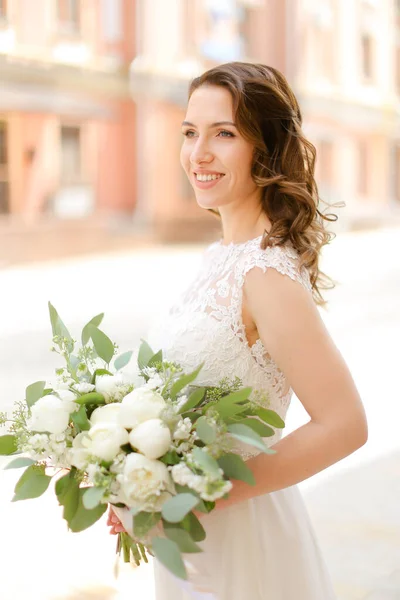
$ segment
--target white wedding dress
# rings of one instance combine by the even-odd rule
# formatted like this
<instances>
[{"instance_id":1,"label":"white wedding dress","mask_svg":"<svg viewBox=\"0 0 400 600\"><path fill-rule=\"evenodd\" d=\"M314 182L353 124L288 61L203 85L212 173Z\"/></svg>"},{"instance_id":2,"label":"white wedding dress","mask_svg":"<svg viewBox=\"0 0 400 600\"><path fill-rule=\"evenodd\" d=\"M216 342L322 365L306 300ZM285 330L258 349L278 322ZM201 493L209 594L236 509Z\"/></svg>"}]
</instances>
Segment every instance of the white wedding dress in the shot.
<instances>
[{"instance_id":1,"label":"white wedding dress","mask_svg":"<svg viewBox=\"0 0 400 600\"><path fill-rule=\"evenodd\" d=\"M202 521L207 533L207 539L200 544L205 552L197 554L185 554L189 575L188 583L177 579L154 559L156 600L298 600L333 600L335 596L302 498L297 487L292 487L257 497L205 516ZM292 391L284 375L270 357L261 340L250 346L247 340L242 319L242 291L246 273L253 268L267 269L273 268L311 290L306 269L298 270L298 254L290 245L260 249L261 236L244 243L224 245L221 241L214 242L205 251L199 272L187 290L161 319L151 327L146 339L154 351L163 350L164 358L180 362L187 372L206 362L195 383L216 386L222 377L240 377L244 385L269 392L269 407L277 412L284 419L290 403ZM255 448L238 443L238 451L245 460L259 453ZM277 430L276 436L264 439L269 446L275 444L281 436L281 430Z\"/></svg>"}]
</instances>

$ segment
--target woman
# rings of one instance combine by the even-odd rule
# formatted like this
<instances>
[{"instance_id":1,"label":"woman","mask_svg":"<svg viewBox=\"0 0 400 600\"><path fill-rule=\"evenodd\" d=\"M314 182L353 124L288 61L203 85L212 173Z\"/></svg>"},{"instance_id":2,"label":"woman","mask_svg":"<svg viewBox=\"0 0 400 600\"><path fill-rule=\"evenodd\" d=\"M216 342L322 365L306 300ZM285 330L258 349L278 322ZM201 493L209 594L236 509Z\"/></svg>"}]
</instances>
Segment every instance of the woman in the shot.
<instances>
[{"instance_id":1,"label":"woman","mask_svg":"<svg viewBox=\"0 0 400 600\"><path fill-rule=\"evenodd\" d=\"M318 190L314 178L315 149L303 136L301 112L293 93L281 72L263 65L236 62L215 67L192 81L183 129L181 163L193 187L198 205L220 216L223 237L206 248L201 269L188 290L147 338L153 349L163 348L166 358L176 360L189 369L206 362L198 380L205 385L215 384L223 377L239 376L245 385L268 391L270 407L284 419L294 390L310 417L309 422L280 440L280 432L265 441L277 451L269 456L243 445L239 450L256 476L256 487L236 480L228 499L217 500L215 511L201 518L207 532L203 554L189 555L192 571L190 590L184 592L178 582L155 560L156 600L185 600L192 597L226 600L330 600L335 596L297 485L358 449L367 441L367 424L361 400L347 367L320 318L316 305L324 303L320 290L330 286L318 268L321 247L331 240L322 224L331 218L318 212ZM111 513L112 533L122 529Z\"/></svg>"}]
</instances>

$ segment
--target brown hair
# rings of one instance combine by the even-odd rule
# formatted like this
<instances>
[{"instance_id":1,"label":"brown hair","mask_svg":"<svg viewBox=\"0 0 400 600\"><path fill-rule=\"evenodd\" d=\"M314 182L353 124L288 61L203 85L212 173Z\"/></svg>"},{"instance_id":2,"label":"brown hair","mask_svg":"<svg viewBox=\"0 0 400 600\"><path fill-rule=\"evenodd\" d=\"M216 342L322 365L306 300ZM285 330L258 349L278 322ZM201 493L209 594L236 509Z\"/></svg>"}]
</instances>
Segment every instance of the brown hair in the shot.
<instances>
[{"instance_id":1,"label":"brown hair","mask_svg":"<svg viewBox=\"0 0 400 600\"><path fill-rule=\"evenodd\" d=\"M305 137L301 129L302 117L298 103L285 77L277 69L260 64L233 62L214 67L192 81L189 90L189 98L196 89L203 85L214 85L226 88L232 96L235 120L238 130L244 138L254 144L254 154L252 168L252 177L256 184L263 188L262 207L271 222L271 230L263 239L261 247L284 244L289 240L299 253L300 261L309 271L314 298L317 304L322 305L326 303L319 290L335 287L333 281L319 270L320 249L334 238L334 234L325 230L324 221L337 221L337 216L333 214L323 214L318 208L320 200L314 174L316 154L315 147ZM208 210L219 216L219 212L212 209Z\"/></svg>"}]
</instances>

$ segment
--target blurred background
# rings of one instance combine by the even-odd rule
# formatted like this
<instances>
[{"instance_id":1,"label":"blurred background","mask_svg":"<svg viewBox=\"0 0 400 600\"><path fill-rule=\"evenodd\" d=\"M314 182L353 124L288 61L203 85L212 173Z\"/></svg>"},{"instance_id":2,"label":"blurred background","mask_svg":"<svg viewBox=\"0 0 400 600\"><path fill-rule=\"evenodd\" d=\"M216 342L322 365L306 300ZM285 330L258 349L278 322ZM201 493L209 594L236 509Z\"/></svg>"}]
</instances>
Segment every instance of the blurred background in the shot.
<instances>
[{"instance_id":1,"label":"blurred background","mask_svg":"<svg viewBox=\"0 0 400 600\"><path fill-rule=\"evenodd\" d=\"M9 410L31 381L52 377L59 363L49 351L51 336L46 301L51 300L75 336L93 315L105 311L104 331L125 350L133 348L144 337L151 320L168 306L193 277L206 245L221 236L219 220L198 207L178 159L189 80L213 65L233 60L263 62L284 72L301 105L305 133L317 150L317 181L323 201L343 204L333 228L338 238L323 251L322 266L339 284L326 295L330 305L321 314L351 370L366 407L370 430L369 442L360 451L301 485L339 600L400 600L400 445L398 431L400 412L398 377L400 317L400 1L391 0L0 0L0 410ZM114 543L103 521L82 534L68 534L55 498L50 492L36 500L11 504L12 491L20 472L0 470L0 510L3 517L0 598L4 600L123 600L133 597L154 600L151 566L133 571L126 565L117 581L113 578ZM299 401L294 397L285 432L290 432L308 419Z\"/></svg>"}]
</instances>

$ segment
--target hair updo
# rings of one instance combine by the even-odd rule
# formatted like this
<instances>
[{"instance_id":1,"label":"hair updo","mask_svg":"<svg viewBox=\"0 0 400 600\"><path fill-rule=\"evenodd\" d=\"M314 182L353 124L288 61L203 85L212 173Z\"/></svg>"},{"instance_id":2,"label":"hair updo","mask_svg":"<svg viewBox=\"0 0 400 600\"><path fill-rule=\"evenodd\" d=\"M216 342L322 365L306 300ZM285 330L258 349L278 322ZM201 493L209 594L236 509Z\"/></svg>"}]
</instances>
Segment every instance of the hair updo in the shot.
<instances>
[{"instance_id":1,"label":"hair updo","mask_svg":"<svg viewBox=\"0 0 400 600\"><path fill-rule=\"evenodd\" d=\"M240 62L232 62L214 67L192 81L189 88L189 98L196 89L203 85L221 86L228 90L232 97L235 122L240 134L255 146L251 174L254 181L262 190L262 207L271 223L271 230L263 238L262 247L282 245L289 240L299 253L301 265L309 270L314 300L320 305L326 304L320 290L334 287L333 281L319 270L320 249L334 238L334 234L325 230L324 221L337 221L337 215L322 213L318 208L320 201L317 185L314 177L316 150L312 143L306 139L302 131L302 116L297 100L286 79L277 69L265 65ZM219 216L219 212L212 209L208 210Z\"/></svg>"}]
</instances>

